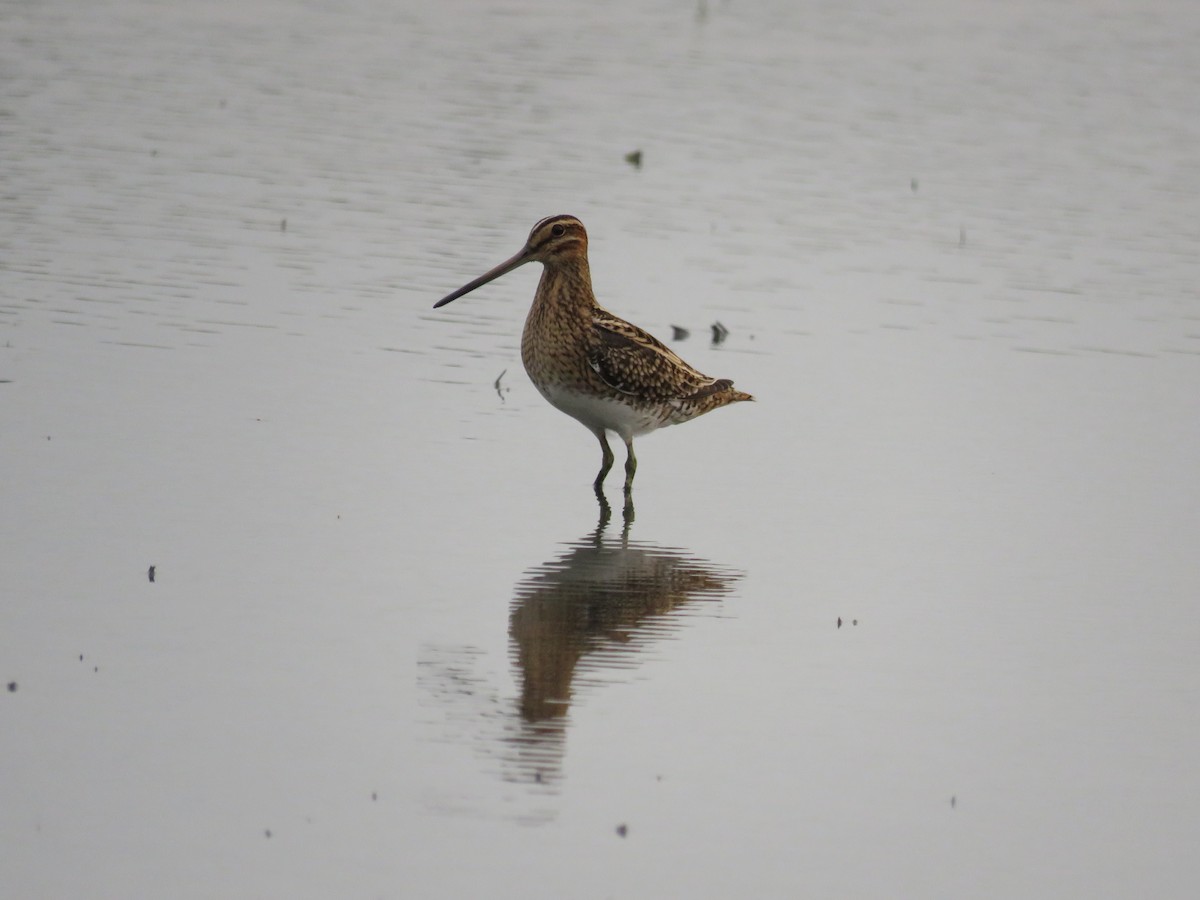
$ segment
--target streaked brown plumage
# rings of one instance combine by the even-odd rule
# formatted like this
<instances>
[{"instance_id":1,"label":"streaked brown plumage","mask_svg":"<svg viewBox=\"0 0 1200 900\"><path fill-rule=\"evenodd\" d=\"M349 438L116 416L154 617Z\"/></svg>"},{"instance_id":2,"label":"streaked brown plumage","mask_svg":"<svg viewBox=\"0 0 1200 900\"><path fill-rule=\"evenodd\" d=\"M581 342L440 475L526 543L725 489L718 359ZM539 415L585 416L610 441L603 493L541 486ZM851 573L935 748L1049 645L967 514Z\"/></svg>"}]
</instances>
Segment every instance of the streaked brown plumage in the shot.
<instances>
[{"instance_id":1,"label":"streaked brown plumage","mask_svg":"<svg viewBox=\"0 0 1200 900\"><path fill-rule=\"evenodd\" d=\"M681 423L728 404L754 398L733 388L730 379L715 379L700 373L650 334L598 306L593 293L587 255L587 235L582 223L573 216L556 214L535 224L524 247L515 256L440 300L436 309L528 262L541 261L545 267L522 333L522 361L533 383L552 405L580 421L598 438L602 449L602 467L594 483L598 492L614 461L605 431L617 433L627 446L625 493L629 495L636 467L632 438L661 427Z\"/></svg>"}]
</instances>

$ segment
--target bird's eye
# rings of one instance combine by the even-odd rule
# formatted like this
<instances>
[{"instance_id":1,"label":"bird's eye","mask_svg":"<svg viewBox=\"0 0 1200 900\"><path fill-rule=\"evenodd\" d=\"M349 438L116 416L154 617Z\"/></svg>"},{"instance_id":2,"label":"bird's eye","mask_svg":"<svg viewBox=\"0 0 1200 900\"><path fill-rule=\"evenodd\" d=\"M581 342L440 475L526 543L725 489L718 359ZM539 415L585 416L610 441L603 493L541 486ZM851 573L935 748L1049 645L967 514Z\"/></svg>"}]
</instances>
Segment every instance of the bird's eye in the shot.
<instances>
[{"instance_id":1,"label":"bird's eye","mask_svg":"<svg viewBox=\"0 0 1200 900\"><path fill-rule=\"evenodd\" d=\"M561 236L565 233L566 229L564 225L560 224L555 224L552 228L552 234L555 236Z\"/></svg>"}]
</instances>

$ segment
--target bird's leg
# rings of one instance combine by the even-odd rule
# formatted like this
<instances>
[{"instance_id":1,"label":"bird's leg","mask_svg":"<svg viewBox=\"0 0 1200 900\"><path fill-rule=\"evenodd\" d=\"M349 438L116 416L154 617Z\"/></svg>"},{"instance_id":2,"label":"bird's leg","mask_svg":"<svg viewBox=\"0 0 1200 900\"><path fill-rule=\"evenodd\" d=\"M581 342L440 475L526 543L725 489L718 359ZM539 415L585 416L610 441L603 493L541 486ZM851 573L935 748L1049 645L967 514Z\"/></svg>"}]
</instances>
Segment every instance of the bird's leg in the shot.
<instances>
[{"instance_id":1,"label":"bird's leg","mask_svg":"<svg viewBox=\"0 0 1200 900\"><path fill-rule=\"evenodd\" d=\"M625 466L626 476L624 491L626 495L630 495L632 490L632 484L637 466L637 462L633 447L632 437L625 440L627 451L627 458Z\"/></svg>"},{"instance_id":2,"label":"bird's leg","mask_svg":"<svg viewBox=\"0 0 1200 900\"><path fill-rule=\"evenodd\" d=\"M607 440L604 429L595 429L594 433L598 439L602 450L602 466L594 482L594 487L597 492L601 492L603 483L614 462L614 455Z\"/></svg>"},{"instance_id":3,"label":"bird's leg","mask_svg":"<svg viewBox=\"0 0 1200 900\"><path fill-rule=\"evenodd\" d=\"M611 518L612 510L603 491L602 487L598 486L594 486L595 493L599 506L599 518L594 537L597 546L599 546L600 536L608 524Z\"/></svg>"}]
</instances>

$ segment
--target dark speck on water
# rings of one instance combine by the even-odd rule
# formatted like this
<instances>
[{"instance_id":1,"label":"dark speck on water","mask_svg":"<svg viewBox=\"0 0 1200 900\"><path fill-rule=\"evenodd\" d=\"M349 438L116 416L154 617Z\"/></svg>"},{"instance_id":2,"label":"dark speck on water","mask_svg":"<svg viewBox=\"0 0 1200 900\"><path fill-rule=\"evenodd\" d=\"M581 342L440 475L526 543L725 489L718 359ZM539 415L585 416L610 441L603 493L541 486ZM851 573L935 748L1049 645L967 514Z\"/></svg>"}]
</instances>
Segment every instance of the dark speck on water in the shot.
<instances>
[{"instance_id":1,"label":"dark speck on water","mask_svg":"<svg viewBox=\"0 0 1200 900\"><path fill-rule=\"evenodd\" d=\"M641 150L640 149L629 152L625 156L625 161L635 168L639 169L641 168L643 155Z\"/></svg>"},{"instance_id":2,"label":"dark speck on water","mask_svg":"<svg viewBox=\"0 0 1200 900\"><path fill-rule=\"evenodd\" d=\"M623 838L627 836L628 829L626 824L623 823L617 826L616 831L617 835Z\"/></svg>"},{"instance_id":3,"label":"dark speck on water","mask_svg":"<svg viewBox=\"0 0 1200 900\"><path fill-rule=\"evenodd\" d=\"M712 342L714 345L722 343L728 337L729 331L723 324L718 321L713 323L711 327L712 333Z\"/></svg>"},{"instance_id":4,"label":"dark speck on water","mask_svg":"<svg viewBox=\"0 0 1200 900\"><path fill-rule=\"evenodd\" d=\"M16 692L18 688L18 684L16 681L8 682L7 688L10 693Z\"/></svg>"},{"instance_id":5,"label":"dark speck on water","mask_svg":"<svg viewBox=\"0 0 1200 900\"><path fill-rule=\"evenodd\" d=\"M155 579L156 566L151 565L148 570L148 576L149 582L154 583Z\"/></svg>"},{"instance_id":6,"label":"dark speck on water","mask_svg":"<svg viewBox=\"0 0 1200 900\"><path fill-rule=\"evenodd\" d=\"M678 341L687 339L690 335L690 331L683 327L675 325L671 325L672 331L672 339Z\"/></svg>"}]
</instances>

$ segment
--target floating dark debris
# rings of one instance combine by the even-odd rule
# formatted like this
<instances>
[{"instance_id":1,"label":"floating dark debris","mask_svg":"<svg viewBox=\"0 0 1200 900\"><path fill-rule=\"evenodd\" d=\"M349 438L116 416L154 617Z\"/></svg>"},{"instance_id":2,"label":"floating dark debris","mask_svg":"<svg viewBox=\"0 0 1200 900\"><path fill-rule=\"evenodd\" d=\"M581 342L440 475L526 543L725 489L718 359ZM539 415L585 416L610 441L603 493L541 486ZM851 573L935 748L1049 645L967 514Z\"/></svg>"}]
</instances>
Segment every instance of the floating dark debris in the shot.
<instances>
[{"instance_id":1,"label":"floating dark debris","mask_svg":"<svg viewBox=\"0 0 1200 900\"><path fill-rule=\"evenodd\" d=\"M287 228L287 219L283 218L280 222L280 228L281 232L286 232Z\"/></svg>"},{"instance_id":2,"label":"floating dark debris","mask_svg":"<svg viewBox=\"0 0 1200 900\"><path fill-rule=\"evenodd\" d=\"M10 693L15 693L18 688L18 684L15 680L7 684L7 688Z\"/></svg>"},{"instance_id":3,"label":"floating dark debris","mask_svg":"<svg viewBox=\"0 0 1200 900\"><path fill-rule=\"evenodd\" d=\"M690 335L690 331L686 328L675 325L671 325L672 333L672 339L676 341L686 340Z\"/></svg>"},{"instance_id":4,"label":"floating dark debris","mask_svg":"<svg viewBox=\"0 0 1200 900\"><path fill-rule=\"evenodd\" d=\"M501 381L507 372L506 368L497 377L494 383L495 390L502 400L504 400L504 393L507 389L501 389Z\"/></svg>"},{"instance_id":5,"label":"floating dark debris","mask_svg":"<svg viewBox=\"0 0 1200 900\"><path fill-rule=\"evenodd\" d=\"M627 836L628 830L627 826L624 822L616 827L616 832L618 836L623 838Z\"/></svg>"},{"instance_id":6,"label":"floating dark debris","mask_svg":"<svg viewBox=\"0 0 1200 900\"><path fill-rule=\"evenodd\" d=\"M722 343L728 337L729 333L728 329L718 321L713 323L711 327L712 333L712 342L714 345Z\"/></svg>"},{"instance_id":7,"label":"floating dark debris","mask_svg":"<svg viewBox=\"0 0 1200 900\"><path fill-rule=\"evenodd\" d=\"M918 191L919 184L918 183L918 179L914 177L911 180L910 185L911 189L914 193Z\"/></svg>"},{"instance_id":8,"label":"floating dark debris","mask_svg":"<svg viewBox=\"0 0 1200 900\"><path fill-rule=\"evenodd\" d=\"M151 565L148 570L148 579L151 584L155 582L156 569L156 565Z\"/></svg>"},{"instance_id":9,"label":"floating dark debris","mask_svg":"<svg viewBox=\"0 0 1200 900\"><path fill-rule=\"evenodd\" d=\"M640 169L642 165L643 154L641 150L638 149L625 154L624 160L635 168Z\"/></svg>"}]
</instances>

